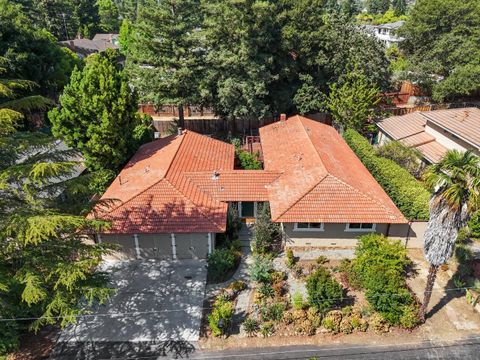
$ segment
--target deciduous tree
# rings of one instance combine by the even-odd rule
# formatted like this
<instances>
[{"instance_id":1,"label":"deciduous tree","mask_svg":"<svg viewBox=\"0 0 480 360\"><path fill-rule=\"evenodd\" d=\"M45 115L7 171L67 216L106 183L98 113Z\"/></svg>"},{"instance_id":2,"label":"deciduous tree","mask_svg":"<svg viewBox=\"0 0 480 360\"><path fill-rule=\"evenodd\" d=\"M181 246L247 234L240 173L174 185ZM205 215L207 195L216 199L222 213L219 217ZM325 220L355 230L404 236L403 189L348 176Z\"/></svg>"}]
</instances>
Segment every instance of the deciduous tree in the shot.
<instances>
[{"instance_id":1,"label":"deciduous tree","mask_svg":"<svg viewBox=\"0 0 480 360\"><path fill-rule=\"evenodd\" d=\"M468 0L459 2L454 0L419 0L410 13L408 21L399 31L399 35L406 39L399 44L409 60L408 77L421 83L425 89L432 90L434 98L438 101L453 100L458 97L475 94L480 88L480 46L480 2L473 0Z\"/></svg>"}]
</instances>

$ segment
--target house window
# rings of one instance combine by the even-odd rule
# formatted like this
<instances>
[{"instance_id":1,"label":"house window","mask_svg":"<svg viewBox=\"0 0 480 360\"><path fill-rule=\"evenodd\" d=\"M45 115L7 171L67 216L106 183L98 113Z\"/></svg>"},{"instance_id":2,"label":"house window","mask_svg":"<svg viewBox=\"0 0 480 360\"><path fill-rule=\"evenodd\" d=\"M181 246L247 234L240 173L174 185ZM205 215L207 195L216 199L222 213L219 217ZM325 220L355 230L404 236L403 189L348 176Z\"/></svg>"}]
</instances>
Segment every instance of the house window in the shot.
<instances>
[{"instance_id":1,"label":"house window","mask_svg":"<svg viewBox=\"0 0 480 360\"><path fill-rule=\"evenodd\" d=\"M300 222L294 224L294 230L297 231L324 231L324 223L312 222Z\"/></svg>"},{"instance_id":2,"label":"house window","mask_svg":"<svg viewBox=\"0 0 480 360\"><path fill-rule=\"evenodd\" d=\"M345 231L350 232L374 232L376 228L376 224L372 223L347 223L345 230Z\"/></svg>"}]
</instances>

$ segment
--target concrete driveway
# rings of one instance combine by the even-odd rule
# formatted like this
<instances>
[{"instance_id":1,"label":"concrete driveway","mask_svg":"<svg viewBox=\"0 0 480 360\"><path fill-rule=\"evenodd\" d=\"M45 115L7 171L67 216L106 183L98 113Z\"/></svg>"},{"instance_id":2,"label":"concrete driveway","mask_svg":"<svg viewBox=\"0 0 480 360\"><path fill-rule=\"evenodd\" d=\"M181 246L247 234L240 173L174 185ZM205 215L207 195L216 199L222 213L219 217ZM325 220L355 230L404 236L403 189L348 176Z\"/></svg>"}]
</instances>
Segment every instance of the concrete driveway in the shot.
<instances>
[{"instance_id":1,"label":"concrete driveway","mask_svg":"<svg viewBox=\"0 0 480 360\"><path fill-rule=\"evenodd\" d=\"M142 261L118 261L105 263L104 267L111 275L111 280L117 292L106 305L99 306L94 312L95 316L88 316L80 318L77 324L64 330L59 338L59 342L92 343L122 343L143 342L156 343L169 341L184 342L198 342L199 336L203 301L205 292L207 271L205 260L188 260L174 261L144 260Z\"/></svg>"}]
</instances>

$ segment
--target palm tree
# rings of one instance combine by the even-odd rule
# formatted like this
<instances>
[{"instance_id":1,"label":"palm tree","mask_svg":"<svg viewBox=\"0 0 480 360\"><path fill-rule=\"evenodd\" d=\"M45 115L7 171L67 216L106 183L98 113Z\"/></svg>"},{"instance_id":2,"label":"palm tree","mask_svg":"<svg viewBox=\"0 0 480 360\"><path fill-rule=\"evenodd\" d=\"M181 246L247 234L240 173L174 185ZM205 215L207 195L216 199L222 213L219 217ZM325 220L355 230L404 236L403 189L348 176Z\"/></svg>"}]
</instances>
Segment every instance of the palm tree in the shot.
<instances>
[{"instance_id":1,"label":"palm tree","mask_svg":"<svg viewBox=\"0 0 480 360\"><path fill-rule=\"evenodd\" d=\"M422 306L420 312L421 321L425 322L425 315L430 299L438 268L452 256L459 229L465 226L472 211L478 208L480 187L480 163L479 158L469 151L463 152L452 150L447 152L441 161L428 169L424 178L427 184L433 191L430 202L430 219L427 225L424 238L424 254L430 265Z\"/></svg>"}]
</instances>

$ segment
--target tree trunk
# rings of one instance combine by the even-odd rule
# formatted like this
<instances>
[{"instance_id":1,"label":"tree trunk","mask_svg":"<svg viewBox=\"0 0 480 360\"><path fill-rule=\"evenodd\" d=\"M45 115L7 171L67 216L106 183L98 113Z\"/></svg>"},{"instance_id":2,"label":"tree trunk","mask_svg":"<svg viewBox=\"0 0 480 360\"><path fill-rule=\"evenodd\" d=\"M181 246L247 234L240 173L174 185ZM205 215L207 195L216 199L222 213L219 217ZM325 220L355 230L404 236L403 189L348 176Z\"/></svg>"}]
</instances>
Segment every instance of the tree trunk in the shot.
<instances>
[{"instance_id":1,"label":"tree trunk","mask_svg":"<svg viewBox=\"0 0 480 360\"><path fill-rule=\"evenodd\" d=\"M439 266L431 265L430 264L429 273L427 279L426 287L425 289L423 302L420 311L420 318L422 322L425 322L425 317L427 308L430 301L431 295L435 281Z\"/></svg>"},{"instance_id":2,"label":"tree trunk","mask_svg":"<svg viewBox=\"0 0 480 360\"><path fill-rule=\"evenodd\" d=\"M184 110L183 105L179 105L181 106L178 106L179 117L178 126L179 128L184 129Z\"/></svg>"}]
</instances>

